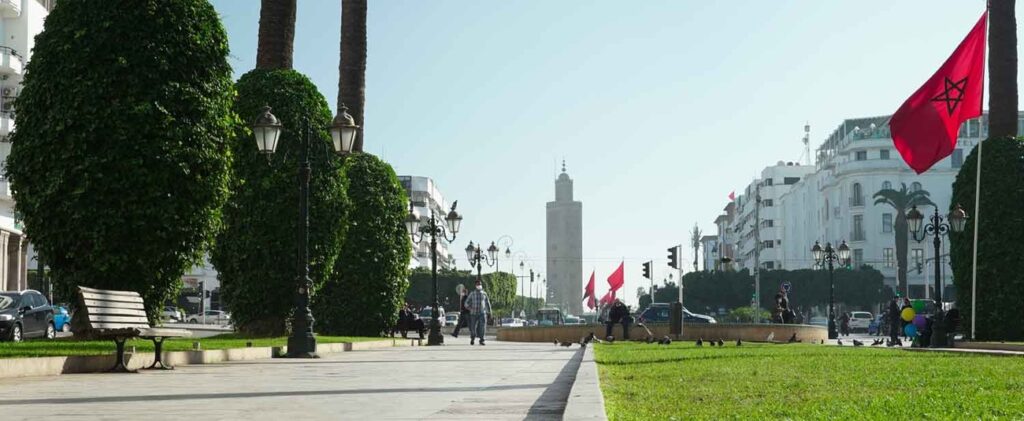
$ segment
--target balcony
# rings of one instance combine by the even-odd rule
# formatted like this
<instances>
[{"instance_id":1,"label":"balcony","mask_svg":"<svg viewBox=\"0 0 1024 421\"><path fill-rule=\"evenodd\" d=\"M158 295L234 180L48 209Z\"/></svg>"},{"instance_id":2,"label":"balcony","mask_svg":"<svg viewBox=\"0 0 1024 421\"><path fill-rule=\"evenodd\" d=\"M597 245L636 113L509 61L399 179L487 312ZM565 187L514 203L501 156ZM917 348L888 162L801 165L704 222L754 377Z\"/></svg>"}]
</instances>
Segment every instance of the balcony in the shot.
<instances>
[{"instance_id":1,"label":"balcony","mask_svg":"<svg viewBox=\"0 0 1024 421\"><path fill-rule=\"evenodd\" d=\"M20 16L21 10L21 4L20 0L0 0L0 15L4 18L16 18Z\"/></svg>"},{"instance_id":2,"label":"balcony","mask_svg":"<svg viewBox=\"0 0 1024 421\"><path fill-rule=\"evenodd\" d=\"M21 55L15 50L8 47L0 46L0 74L7 75L21 75L23 71L24 61Z\"/></svg>"}]
</instances>

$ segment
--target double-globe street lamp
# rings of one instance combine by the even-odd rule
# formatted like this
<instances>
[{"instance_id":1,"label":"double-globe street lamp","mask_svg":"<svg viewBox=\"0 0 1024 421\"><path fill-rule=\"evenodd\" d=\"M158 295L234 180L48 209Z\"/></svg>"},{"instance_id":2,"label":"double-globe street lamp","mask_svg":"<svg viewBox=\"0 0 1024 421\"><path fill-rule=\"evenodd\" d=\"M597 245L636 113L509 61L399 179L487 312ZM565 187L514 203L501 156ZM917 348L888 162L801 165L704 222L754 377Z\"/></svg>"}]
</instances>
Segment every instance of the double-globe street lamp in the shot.
<instances>
[{"instance_id":1,"label":"double-globe street lamp","mask_svg":"<svg viewBox=\"0 0 1024 421\"><path fill-rule=\"evenodd\" d=\"M421 243L429 234L430 240L431 265L433 289L432 296L432 310L430 324L430 330L428 338L428 345L443 345L443 336L441 332L441 325L438 295L437 268L437 240L438 236L449 242L454 241L461 225L462 217L456 211L457 201L452 204L450 212L445 217L446 225L442 225L432 209L425 225L421 225L420 217L415 213L412 203L410 203L410 211L406 222L408 231L414 243ZM450 239L448 233L451 233Z\"/></svg>"},{"instance_id":2,"label":"double-globe street lamp","mask_svg":"<svg viewBox=\"0 0 1024 421\"><path fill-rule=\"evenodd\" d=\"M482 264L485 263L489 266L496 266L498 261L498 249L493 241L486 251L487 253L483 254L479 246L470 241L465 250L467 255L467 259L472 267L475 266L477 270L477 280L482 282Z\"/></svg>"},{"instance_id":3,"label":"double-globe street lamp","mask_svg":"<svg viewBox=\"0 0 1024 421\"><path fill-rule=\"evenodd\" d=\"M817 240L811 250L816 265L824 266L827 262L829 273L830 288L829 297L828 334L828 339L838 339L838 333L835 318L834 272L834 262L840 262L845 263L849 261L850 255L850 249L846 242L842 241L838 248L835 250L829 242L823 249Z\"/></svg>"},{"instance_id":4,"label":"double-globe street lamp","mask_svg":"<svg viewBox=\"0 0 1024 421\"><path fill-rule=\"evenodd\" d=\"M299 213L297 275L296 281L297 290L291 325L292 332L289 338L286 356L292 358L317 358L316 349L316 341L313 331L314 319L309 304L309 293L312 283L309 274L308 240L309 234L309 189L311 170L309 159L310 139L314 131L320 131L322 127L312 127L308 119L303 120L303 132L298 165ZM281 121L271 113L271 107L265 105L251 127L260 152L268 157L275 152L280 135L284 130ZM329 128L331 134L334 151L343 156L351 152L359 128L347 111L346 107L342 105Z\"/></svg>"},{"instance_id":5,"label":"double-globe street lamp","mask_svg":"<svg viewBox=\"0 0 1024 421\"><path fill-rule=\"evenodd\" d=\"M935 313L933 317L931 331L931 347L947 347L946 331L943 319L945 315L942 306L941 237L948 234L950 230L954 232L962 232L968 216L961 206L957 205L953 211L948 215L948 223L943 223L943 219L936 206L934 213L930 218L930 223L924 224L924 215L914 206L908 213L906 218L913 237L919 243L923 241L928 234L932 235L935 255L935 282L934 289Z\"/></svg>"}]
</instances>

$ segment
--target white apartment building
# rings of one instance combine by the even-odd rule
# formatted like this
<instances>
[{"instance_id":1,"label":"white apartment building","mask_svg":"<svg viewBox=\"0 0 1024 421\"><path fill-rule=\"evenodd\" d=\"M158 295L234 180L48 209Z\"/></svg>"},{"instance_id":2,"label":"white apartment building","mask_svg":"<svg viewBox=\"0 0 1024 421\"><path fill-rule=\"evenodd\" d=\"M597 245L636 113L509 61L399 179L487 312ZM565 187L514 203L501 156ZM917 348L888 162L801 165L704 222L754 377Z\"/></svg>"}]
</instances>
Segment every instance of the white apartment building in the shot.
<instances>
[{"instance_id":1,"label":"white apartment building","mask_svg":"<svg viewBox=\"0 0 1024 421\"><path fill-rule=\"evenodd\" d=\"M701 250L701 268L696 270L710 271L719 269L719 264L718 235L705 235L700 238Z\"/></svg>"},{"instance_id":2,"label":"white apartment building","mask_svg":"<svg viewBox=\"0 0 1024 421\"><path fill-rule=\"evenodd\" d=\"M956 148L950 156L937 163L925 173L918 175L906 165L894 148L888 126L889 116L849 119L836 128L818 149L815 172L789 190L781 199L784 222L784 265L787 269L810 268L813 263L810 250L815 241L837 244L845 240L851 249L851 264L855 267L868 264L883 273L887 285L895 287L897 276L894 225L897 211L887 204L875 205L874 193L887 188L899 190L904 183L911 190L925 189L944 217L948 212L953 183L965 157L979 141L987 135L987 114L962 124ZM908 273L909 295L913 298L927 298L933 294L934 250L929 237L919 243L910 237L908 245ZM945 285L950 286L952 279L948 256L948 241L943 239L942 271ZM935 210L929 206L919 210L929 217ZM970 214L974 204L963 204Z\"/></svg>"},{"instance_id":3,"label":"white apartment building","mask_svg":"<svg viewBox=\"0 0 1024 421\"><path fill-rule=\"evenodd\" d=\"M0 167L4 167L11 150L10 135L14 130L16 113L13 104L20 91L25 66L30 56L34 43L35 36L42 31L45 18L53 6L53 0L0 0L0 84L0 147ZM28 254L28 242L23 232L23 227L14 212L14 201L10 184L3 176L2 168L0 168L0 290L22 290L28 288L27 273L29 263Z\"/></svg>"},{"instance_id":4,"label":"white apartment building","mask_svg":"<svg viewBox=\"0 0 1024 421\"><path fill-rule=\"evenodd\" d=\"M444 218L448 214L450 205L444 198L434 181L428 177L406 175L398 177L409 198L415 211L421 218L424 226L431 213L440 219L439 223L444 224ZM430 241L428 235L419 243L413 243L413 255L409 266L413 268L419 267L431 268ZM439 269L448 268L454 265L454 257L449 254L449 242L440 236L437 237L437 264Z\"/></svg>"},{"instance_id":5,"label":"white apartment building","mask_svg":"<svg viewBox=\"0 0 1024 421\"><path fill-rule=\"evenodd\" d=\"M733 267L737 269L748 269L752 271L756 267L755 260L759 260L761 268L770 270L784 268L783 228L785 224L780 206L782 196L805 177L814 172L814 167L797 163L780 161L775 165L764 168L761 172L761 176L750 183L741 195L736 198L736 216L732 228L732 234L729 238L735 247Z\"/></svg>"}]
</instances>

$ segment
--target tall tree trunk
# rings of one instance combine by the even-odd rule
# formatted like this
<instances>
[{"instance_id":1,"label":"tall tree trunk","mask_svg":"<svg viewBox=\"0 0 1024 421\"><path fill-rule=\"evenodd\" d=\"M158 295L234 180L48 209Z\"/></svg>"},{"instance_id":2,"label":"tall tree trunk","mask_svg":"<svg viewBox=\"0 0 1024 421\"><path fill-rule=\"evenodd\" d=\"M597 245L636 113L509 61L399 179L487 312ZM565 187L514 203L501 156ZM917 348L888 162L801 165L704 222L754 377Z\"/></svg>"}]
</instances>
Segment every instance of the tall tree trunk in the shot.
<instances>
[{"instance_id":1,"label":"tall tree trunk","mask_svg":"<svg viewBox=\"0 0 1024 421\"><path fill-rule=\"evenodd\" d=\"M256 68L261 69L293 69L293 50L296 19L296 0L262 0L261 4L258 37Z\"/></svg>"},{"instance_id":2,"label":"tall tree trunk","mask_svg":"<svg viewBox=\"0 0 1024 421\"><path fill-rule=\"evenodd\" d=\"M365 75L367 58L367 35L366 28L367 0L342 0L342 21L340 49L338 104L339 110L342 104L348 107L348 112L354 119L356 124L360 126L359 135L353 147L355 151L363 151L364 137Z\"/></svg>"},{"instance_id":3,"label":"tall tree trunk","mask_svg":"<svg viewBox=\"0 0 1024 421\"><path fill-rule=\"evenodd\" d=\"M898 210L894 226L895 240L895 246L897 258L897 292L904 295L905 297L909 297L909 288L907 276L908 274L908 245L909 227L904 210Z\"/></svg>"},{"instance_id":4,"label":"tall tree trunk","mask_svg":"<svg viewBox=\"0 0 1024 421\"><path fill-rule=\"evenodd\" d=\"M1015 0L990 0L989 13L989 78L990 82L989 115L990 137L1013 137L1017 135L1018 107L1017 76L1017 47L1015 13Z\"/></svg>"}]
</instances>

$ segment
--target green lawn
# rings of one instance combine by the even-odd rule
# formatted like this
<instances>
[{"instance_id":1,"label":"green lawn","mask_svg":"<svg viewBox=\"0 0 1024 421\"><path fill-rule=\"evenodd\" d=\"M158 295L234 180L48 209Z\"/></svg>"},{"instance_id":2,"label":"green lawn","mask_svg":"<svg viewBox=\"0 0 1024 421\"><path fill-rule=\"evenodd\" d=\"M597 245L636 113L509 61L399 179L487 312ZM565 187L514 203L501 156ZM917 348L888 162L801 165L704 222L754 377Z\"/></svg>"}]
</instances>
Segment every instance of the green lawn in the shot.
<instances>
[{"instance_id":1,"label":"green lawn","mask_svg":"<svg viewBox=\"0 0 1024 421\"><path fill-rule=\"evenodd\" d=\"M865 347L861 348L814 345L726 344L726 348L696 347L691 343L660 346L655 344L617 343L596 345L595 356L608 415L611 420L636 419L813 419L833 418L844 419L959 419L1024 418L1024 358L907 351Z\"/></svg>"},{"instance_id":2,"label":"green lawn","mask_svg":"<svg viewBox=\"0 0 1024 421\"><path fill-rule=\"evenodd\" d=\"M99 341L76 341L69 338L63 338L54 340L30 340L20 343L0 342L0 358L17 358L51 356L95 355L114 354L115 348L113 340ZM253 347L283 346L287 344L287 337L261 338L245 338L237 334L226 334L205 338L197 339L193 338L167 339L164 344L164 351L181 351L193 349L193 342L197 341L201 343L201 349L206 350L236 348L245 348L247 342L252 342ZM345 343L383 340L388 338L361 337L317 336L318 343ZM139 339L128 341L126 346L135 346L138 351L153 351L152 341Z\"/></svg>"}]
</instances>

